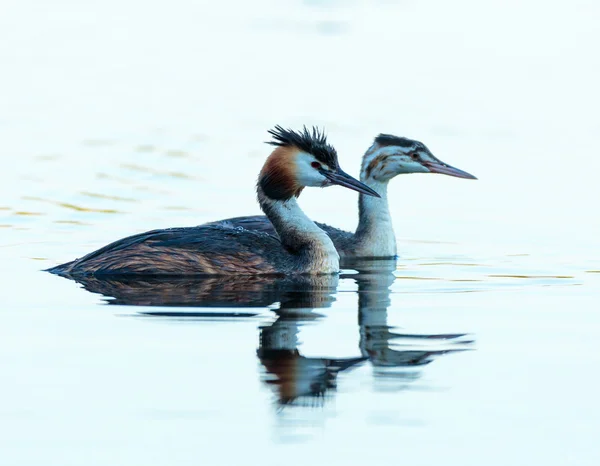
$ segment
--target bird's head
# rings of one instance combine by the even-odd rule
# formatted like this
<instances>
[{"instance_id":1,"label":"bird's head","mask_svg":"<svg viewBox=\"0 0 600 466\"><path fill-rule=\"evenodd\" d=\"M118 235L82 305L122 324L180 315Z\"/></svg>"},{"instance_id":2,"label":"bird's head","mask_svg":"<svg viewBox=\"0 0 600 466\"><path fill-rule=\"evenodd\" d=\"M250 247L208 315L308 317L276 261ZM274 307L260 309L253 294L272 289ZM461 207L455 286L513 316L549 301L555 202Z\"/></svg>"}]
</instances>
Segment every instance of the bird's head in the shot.
<instances>
[{"instance_id":1,"label":"bird's head","mask_svg":"<svg viewBox=\"0 0 600 466\"><path fill-rule=\"evenodd\" d=\"M435 173L469 179L477 179L476 177L462 170L453 167L436 158L426 146L421 142L402 137L385 134L381 134L375 138L373 145L364 154L361 172L361 179L366 180L373 180L381 182L385 182L400 174L415 173Z\"/></svg>"},{"instance_id":2,"label":"bird's head","mask_svg":"<svg viewBox=\"0 0 600 466\"><path fill-rule=\"evenodd\" d=\"M310 131L305 127L300 133L277 126L268 132L273 136L273 140L267 143L277 146L265 163L260 173L258 183L264 194L268 197L275 200L285 200L299 196L304 187L325 187L333 185L339 185L370 196L380 197L375 191L349 175L340 168L336 150L327 141L325 135L315 127Z\"/></svg>"}]
</instances>

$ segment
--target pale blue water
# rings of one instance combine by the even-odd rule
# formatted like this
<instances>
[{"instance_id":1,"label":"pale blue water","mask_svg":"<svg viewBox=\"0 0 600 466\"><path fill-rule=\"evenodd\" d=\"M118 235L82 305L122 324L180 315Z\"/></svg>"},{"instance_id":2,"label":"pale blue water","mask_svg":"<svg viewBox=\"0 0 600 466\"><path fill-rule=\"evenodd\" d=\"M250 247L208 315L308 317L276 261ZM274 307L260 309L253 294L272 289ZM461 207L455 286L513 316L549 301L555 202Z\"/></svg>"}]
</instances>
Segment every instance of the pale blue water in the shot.
<instances>
[{"instance_id":1,"label":"pale blue water","mask_svg":"<svg viewBox=\"0 0 600 466\"><path fill-rule=\"evenodd\" d=\"M0 19L0 132L2 142L0 180L0 320L0 455L3 465L362 464L535 465L598 465L599 320L597 310L600 297L598 120L600 68L596 3L522 2L234 2L33 2L5 2ZM326 283L204 280L189 282L77 284L39 271L136 232L258 213L252 186L268 150L266 130L275 125L324 125L346 171L357 176L360 158L377 132L388 132L422 140L440 159L480 177L476 182L429 175L399 176L389 187L401 257L391 272L367 273L348 270L336 281ZM351 230L356 223L356 195L344 189L306 190L299 201L311 217Z\"/></svg>"}]
</instances>

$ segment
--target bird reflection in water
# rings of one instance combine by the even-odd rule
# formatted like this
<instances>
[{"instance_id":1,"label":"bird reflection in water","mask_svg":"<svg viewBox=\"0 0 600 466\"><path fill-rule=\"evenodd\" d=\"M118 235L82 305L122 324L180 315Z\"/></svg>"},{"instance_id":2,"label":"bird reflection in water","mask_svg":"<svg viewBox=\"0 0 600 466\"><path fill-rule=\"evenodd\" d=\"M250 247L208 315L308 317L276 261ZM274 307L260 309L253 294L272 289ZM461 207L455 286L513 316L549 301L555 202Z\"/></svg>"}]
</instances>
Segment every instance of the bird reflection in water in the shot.
<instances>
[{"instance_id":1,"label":"bird reflection in water","mask_svg":"<svg viewBox=\"0 0 600 466\"><path fill-rule=\"evenodd\" d=\"M115 277L104 279L91 276L76 279L89 292L102 294L110 305L158 306L178 309L145 310L139 314L145 316L182 319L255 317L271 308L276 316L275 320L261 326L257 356L264 369L263 377L264 383L275 390L278 406L321 404L336 389L338 375L368 361L375 371L375 379L394 379L406 384L420 377L420 371L415 369L431 362L440 355L469 349L471 341L464 338L466 334L417 334L400 333L388 325L388 309L390 305L390 288L394 281L395 260L360 260L352 259L341 265L349 272L338 275L276 277L272 276L222 276L167 278L161 277ZM351 280L357 284L359 337L358 352L341 358L304 356L300 351L299 335L304 325L324 318L321 310L331 307L335 301L339 280Z\"/></svg>"},{"instance_id":2,"label":"bird reflection in water","mask_svg":"<svg viewBox=\"0 0 600 466\"><path fill-rule=\"evenodd\" d=\"M296 402L305 405L317 405L324 400L327 392L336 388L338 373L349 369L366 360L366 357L329 358L325 357L304 357L299 350L299 335L302 325L323 317L317 310L321 308L330 307L335 299L334 295L337 289L338 276L312 276L310 280L310 285L304 290L297 289L292 299L282 303L275 312L277 317L274 322L261 327L257 355L266 372L264 382L276 388L278 403L282 406Z\"/></svg>"},{"instance_id":3,"label":"bird reflection in water","mask_svg":"<svg viewBox=\"0 0 600 466\"><path fill-rule=\"evenodd\" d=\"M359 272L350 276L356 281L358 288L358 319L360 336L359 345L362 356L368 358L375 371L377 382L389 382L391 378L403 383L409 383L419 378L422 373L413 368L431 363L437 356L469 349L473 341L467 338L466 333L431 334L420 334L398 333L395 328L388 325L388 309L391 303L390 289L395 279L393 272L396 268L396 260L346 259L344 266Z\"/></svg>"}]
</instances>

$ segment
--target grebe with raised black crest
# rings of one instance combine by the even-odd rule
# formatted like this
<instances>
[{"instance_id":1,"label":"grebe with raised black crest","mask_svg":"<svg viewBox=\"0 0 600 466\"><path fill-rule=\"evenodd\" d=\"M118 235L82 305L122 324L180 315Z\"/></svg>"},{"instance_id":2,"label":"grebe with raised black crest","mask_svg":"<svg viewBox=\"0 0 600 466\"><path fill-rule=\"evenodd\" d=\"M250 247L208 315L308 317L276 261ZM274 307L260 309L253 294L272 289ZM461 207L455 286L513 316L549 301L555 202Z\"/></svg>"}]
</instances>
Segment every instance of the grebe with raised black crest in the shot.
<instances>
[{"instance_id":1,"label":"grebe with raised black crest","mask_svg":"<svg viewBox=\"0 0 600 466\"><path fill-rule=\"evenodd\" d=\"M297 132L277 126L269 132L274 139L268 143L275 146L260 172L257 187L257 197L261 208L271 222L279 238L266 233L211 224L191 227L155 230L128 237L112 243L79 259L48 269L49 272L72 278L84 275L104 276L115 275L160 275L295 274L331 274L339 271L339 256L332 241L323 230L307 217L298 205L297 198L305 187L322 187L340 185L366 195L379 197L378 193L341 170L336 150L327 141L325 135L316 128Z\"/></svg>"}]
</instances>

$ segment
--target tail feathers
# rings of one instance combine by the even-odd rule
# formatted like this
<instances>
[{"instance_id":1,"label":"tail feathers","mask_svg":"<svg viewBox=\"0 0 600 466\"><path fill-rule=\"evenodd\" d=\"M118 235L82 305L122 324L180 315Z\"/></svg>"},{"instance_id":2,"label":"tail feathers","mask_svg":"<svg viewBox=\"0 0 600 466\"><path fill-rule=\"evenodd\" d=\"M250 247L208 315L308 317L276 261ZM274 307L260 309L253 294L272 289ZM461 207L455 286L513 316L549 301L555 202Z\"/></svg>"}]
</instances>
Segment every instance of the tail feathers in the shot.
<instances>
[{"instance_id":1,"label":"tail feathers","mask_svg":"<svg viewBox=\"0 0 600 466\"><path fill-rule=\"evenodd\" d=\"M75 260L46 269L42 270L46 272L47 272L61 276L67 276L77 261Z\"/></svg>"}]
</instances>

